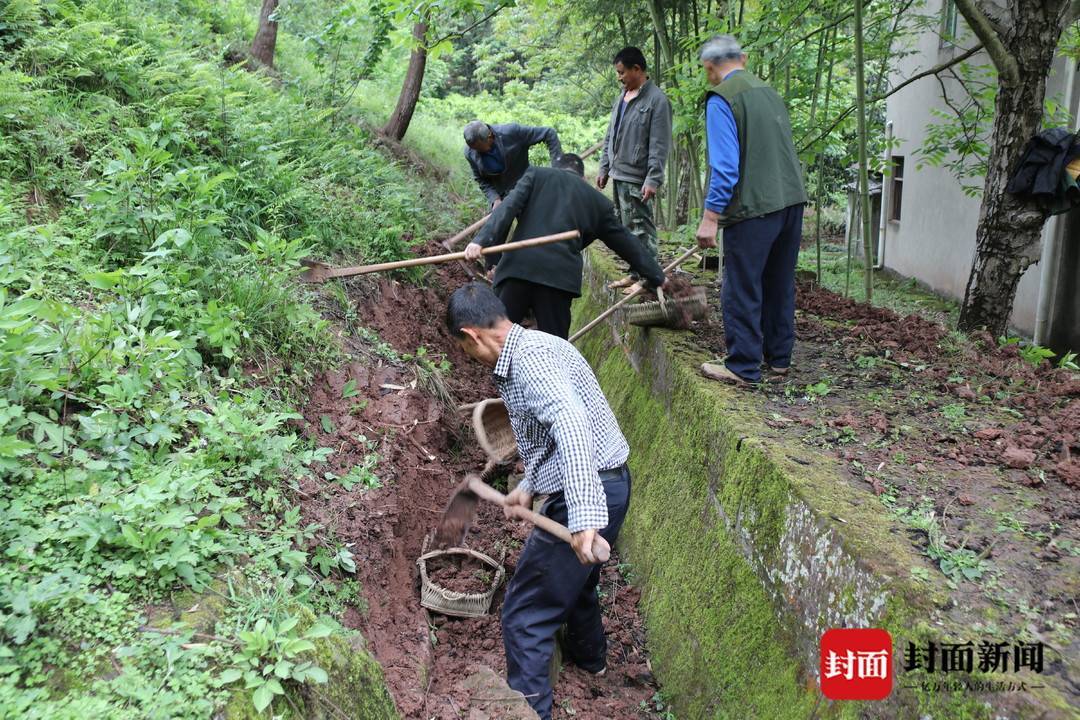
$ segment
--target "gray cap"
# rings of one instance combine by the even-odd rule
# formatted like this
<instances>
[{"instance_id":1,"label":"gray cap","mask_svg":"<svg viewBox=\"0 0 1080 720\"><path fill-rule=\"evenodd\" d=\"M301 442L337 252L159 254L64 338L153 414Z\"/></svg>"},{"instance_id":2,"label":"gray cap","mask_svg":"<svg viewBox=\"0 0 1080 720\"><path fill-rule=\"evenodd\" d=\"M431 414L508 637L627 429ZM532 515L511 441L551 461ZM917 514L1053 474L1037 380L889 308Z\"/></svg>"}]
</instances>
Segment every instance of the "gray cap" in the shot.
<instances>
[{"instance_id":1,"label":"gray cap","mask_svg":"<svg viewBox=\"0 0 1080 720\"><path fill-rule=\"evenodd\" d=\"M700 51L700 60L718 63L735 59L741 59L744 53L737 39L731 35L716 35L705 42Z\"/></svg>"},{"instance_id":2,"label":"gray cap","mask_svg":"<svg viewBox=\"0 0 1080 720\"><path fill-rule=\"evenodd\" d=\"M464 138L466 143L470 145L487 139L491 131L487 123L479 120L472 120L464 127Z\"/></svg>"}]
</instances>

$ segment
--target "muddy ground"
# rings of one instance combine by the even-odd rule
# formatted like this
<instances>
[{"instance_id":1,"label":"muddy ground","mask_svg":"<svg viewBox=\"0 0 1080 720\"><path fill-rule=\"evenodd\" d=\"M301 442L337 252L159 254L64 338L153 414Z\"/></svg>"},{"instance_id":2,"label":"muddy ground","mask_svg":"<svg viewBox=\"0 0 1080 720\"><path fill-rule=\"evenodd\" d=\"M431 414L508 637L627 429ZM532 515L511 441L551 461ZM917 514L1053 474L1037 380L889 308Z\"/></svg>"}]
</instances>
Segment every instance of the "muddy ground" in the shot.
<instances>
[{"instance_id":1,"label":"muddy ground","mask_svg":"<svg viewBox=\"0 0 1080 720\"><path fill-rule=\"evenodd\" d=\"M327 300L323 311L336 319L344 344L356 360L320 378L309 388L301 429L316 445L337 451L300 489L304 521L319 523L353 551L363 594L341 621L362 631L383 670L402 717L445 720L517 717L512 702L500 704L508 691L488 683L479 690L464 681L483 667L503 677L505 664L498 617L506 582L495 594L491 615L476 619L459 619L425 611L420 605L417 561L427 534L434 528L453 490L466 473L480 471L485 461L465 420L451 407L497 395L488 370L464 356L443 327L443 314L448 293L470 279L461 265L442 265L428 272L420 286L388 280L351 279L344 283L349 307ZM555 717L582 720L657 716L653 699L658 690L645 655L644 629L637 607L639 592L627 583L616 557L604 570L601 592L609 643L609 668L601 679L570 666L563 667L555 688ZM509 578L529 528L503 519L501 512L483 503L464 545L503 560ZM341 478L374 454L379 458L374 470L382 487L368 488L359 483L348 490L337 480L323 480L325 471ZM449 373L433 373L424 370L446 359L452 364ZM435 254L446 250L434 243L417 254ZM423 362L401 358L424 348ZM393 349L382 346L362 327L374 332Z\"/></svg>"},{"instance_id":2,"label":"muddy ground","mask_svg":"<svg viewBox=\"0 0 1080 720\"><path fill-rule=\"evenodd\" d=\"M945 584L951 593L953 621L972 629L972 639L1042 640L1048 648L1047 673L1080 705L1080 677L1060 659L1077 657L1078 584L1080 561L1080 375L1044 363L1037 367L1021 358L1017 346L1001 346L985 333L966 338L920 316L901 317L890 310L866 306L803 280L797 291L797 343L790 376L764 383L754 391L765 396L773 433L837 455L846 467L846 479L900 525L929 564L910 571L918 582ZM709 285L711 317L693 327L700 344L720 357L724 354L723 325L717 312L719 288L712 273L697 272L696 283Z\"/></svg>"}]
</instances>

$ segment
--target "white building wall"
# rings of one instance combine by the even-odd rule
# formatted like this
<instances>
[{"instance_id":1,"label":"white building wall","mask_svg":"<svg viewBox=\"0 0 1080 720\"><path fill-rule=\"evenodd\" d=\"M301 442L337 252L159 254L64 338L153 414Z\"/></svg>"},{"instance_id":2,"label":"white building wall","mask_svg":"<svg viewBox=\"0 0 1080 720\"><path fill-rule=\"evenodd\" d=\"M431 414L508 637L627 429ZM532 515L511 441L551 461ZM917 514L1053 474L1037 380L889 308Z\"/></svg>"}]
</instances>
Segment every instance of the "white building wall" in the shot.
<instances>
[{"instance_id":1,"label":"white building wall","mask_svg":"<svg viewBox=\"0 0 1080 720\"><path fill-rule=\"evenodd\" d=\"M975 251L975 241L981 198L966 195L955 177L944 167L925 166L918 170L920 159L918 152L925 139L927 126L936 121L932 109L948 110L941 97L941 85L931 75L912 83L887 100L887 119L893 121L896 144L892 154L905 157L901 220L888 222L884 265L904 276L917 278L939 293L958 299L963 298ZM890 80L891 87L963 51L942 46L937 33L925 32L911 40L914 52L898 60ZM1038 299L1039 271L1036 264L1027 270L1019 283L1011 320L1015 328L1029 335L1033 333ZM1047 98L1060 95L1064 88L1064 63L1059 60L1048 82ZM940 15L943 0L928 0L924 12ZM990 59L979 53L966 62L987 65ZM890 183L886 181L886 203L891 203ZM951 94L958 91L958 84L946 82ZM961 46L969 46L969 41L961 39ZM981 184L977 178L968 181Z\"/></svg>"}]
</instances>

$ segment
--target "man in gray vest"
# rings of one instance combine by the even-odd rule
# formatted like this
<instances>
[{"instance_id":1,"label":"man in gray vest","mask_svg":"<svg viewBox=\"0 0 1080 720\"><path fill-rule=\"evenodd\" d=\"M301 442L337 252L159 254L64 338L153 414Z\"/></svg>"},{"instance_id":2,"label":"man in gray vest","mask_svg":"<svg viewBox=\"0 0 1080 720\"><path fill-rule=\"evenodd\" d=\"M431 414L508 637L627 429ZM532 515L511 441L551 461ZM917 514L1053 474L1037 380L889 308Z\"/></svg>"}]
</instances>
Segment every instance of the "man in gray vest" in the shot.
<instances>
[{"instance_id":1,"label":"man in gray vest","mask_svg":"<svg viewBox=\"0 0 1080 720\"><path fill-rule=\"evenodd\" d=\"M497 125L489 125L479 120L473 120L466 125L463 132L466 145L465 156L472 169L475 180L493 208L497 207L529 168L529 148L540 143L546 143L552 164L562 153L561 144L557 133L553 128L526 126L513 123Z\"/></svg>"},{"instance_id":2,"label":"man in gray vest","mask_svg":"<svg viewBox=\"0 0 1080 720\"><path fill-rule=\"evenodd\" d=\"M721 300L727 355L723 363L705 363L701 369L707 377L737 384L758 383L762 377L762 362L775 376L788 373L794 341L795 270L801 237L803 208L807 200L787 110L777 92L745 69L746 57L736 39L728 34L710 38L701 49L700 58L711 87L706 96L706 127L710 175L704 213L696 234L700 248L716 247L717 230L723 228L723 278Z\"/></svg>"}]
</instances>

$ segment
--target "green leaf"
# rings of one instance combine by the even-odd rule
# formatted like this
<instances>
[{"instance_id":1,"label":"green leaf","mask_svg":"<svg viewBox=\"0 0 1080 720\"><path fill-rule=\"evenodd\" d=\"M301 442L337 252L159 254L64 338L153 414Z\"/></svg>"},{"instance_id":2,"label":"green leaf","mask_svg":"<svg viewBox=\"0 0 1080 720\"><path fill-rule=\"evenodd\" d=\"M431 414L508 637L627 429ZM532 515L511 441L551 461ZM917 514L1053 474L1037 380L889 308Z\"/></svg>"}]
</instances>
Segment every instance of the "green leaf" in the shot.
<instances>
[{"instance_id":1,"label":"green leaf","mask_svg":"<svg viewBox=\"0 0 1080 720\"><path fill-rule=\"evenodd\" d=\"M308 668L305 673L308 679L320 684L324 684L328 682L328 676L325 670L317 666L313 666Z\"/></svg>"},{"instance_id":2,"label":"green leaf","mask_svg":"<svg viewBox=\"0 0 1080 720\"><path fill-rule=\"evenodd\" d=\"M289 567L298 568L304 565L307 559L306 553L295 550L290 550L281 554L281 558Z\"/></svg>"},{"instance_id":3,"label":"green leaf","mask_svg":"<svg viewBox=\"0 0 1080 720\"><path fill-rule=\"evenodd\" d=\"M316 646L310 640L304 639L296 639L288 642L285 647L285 650L288 654L293 655L314 650Z\"/></svg>"},{"instance_id":4,"label":"green leaf","mask_svg":"<svg viewBox=\"0 0 1080 720\"><path fill-rule=\"evenodd\" d=\"M261 713L269 706L273 699L274 693L269 687L269 683L264 683L255 690L252 697L253 704L257 712Z\"/></svg>"},{"instance_id":5,"label":"green leaf","mask_svg":"<svg viewBox=\"0 0 1080 720\"><path fill-rule=\"evenodd\" d=\"M324 432L329 434L334 432L334 427L330 417L323 413L320 417L320 421L322 428Z\"/></svg>"},{"instance_id":6,"label":"green leaf","mask_svg":"<svg viewBox=\"0 0 1080 720\"><path fill-rule=\"evenodd\" d=\"M123 278L124 274L124 269L118 269L110 272L97 272L84 274L83 279L92 287L99 290L109 290L116 286Z\"/></svg>"},{"instance_id":7,"label":"green leaf","mask_svg":"<svg viewBox=\"0 0 1080 720\"><path fill-rule=\"evenodd\" d=\"M242 516L235 512L225 512L221 515L230 526L241 527L246 524Z\"/></svg>"},{"instance_id":8,"label":"green leaf","mask_svg":"<svg viewBox=\"0 0 1080 720\"><path fill-rule=\"evenodd\" d=\"M355 379L350 379L344 386L342 390L342 398L350 398L360 394L357 388L357 384Z\"/></svg>"},{"instance_id":9,"label":"green leaf","mask_svg":"<svg viewBox=\"0 0 1080 720\"><path fill-rule=\"evenodd\" d=\"M243 674L243 670L233 667L227 669L220 674L218 678L218 683L221 685L225 685L233 683L242 678Z\"/></svg>"},{"instance_id":10,"label":"green leaf","mask_svg":"<svg viewBox=\"0 0 1080 720\"><path fill-rule=\"evenodd\" d=\"M309 628L305 634L305 637L315 639L329 637L333 632L333 628L321 622L317 622Z\"/></svg>"},{"instance_id":11,"label":"green leaf","mask_svg":"<svg viewBox=\"0 0 1080 720\"><path fill-rule=\"evenodd\" d=\"M217 526L221 520L221 516L217 514L212 514L200 518L196 524L196 529L204 529Z\"/></svg>"},{"instance_id":12,"label":"green leaf","mask_svg":"<svg viewBox=\"0 0 1080 720\"><path fill-rule=\"evenodd\" d=\"M0 436L0 457L17 457L31 453L34 449L34 445L25 441L21 440L14 436Z\"/></svg>"}]
</instances>

